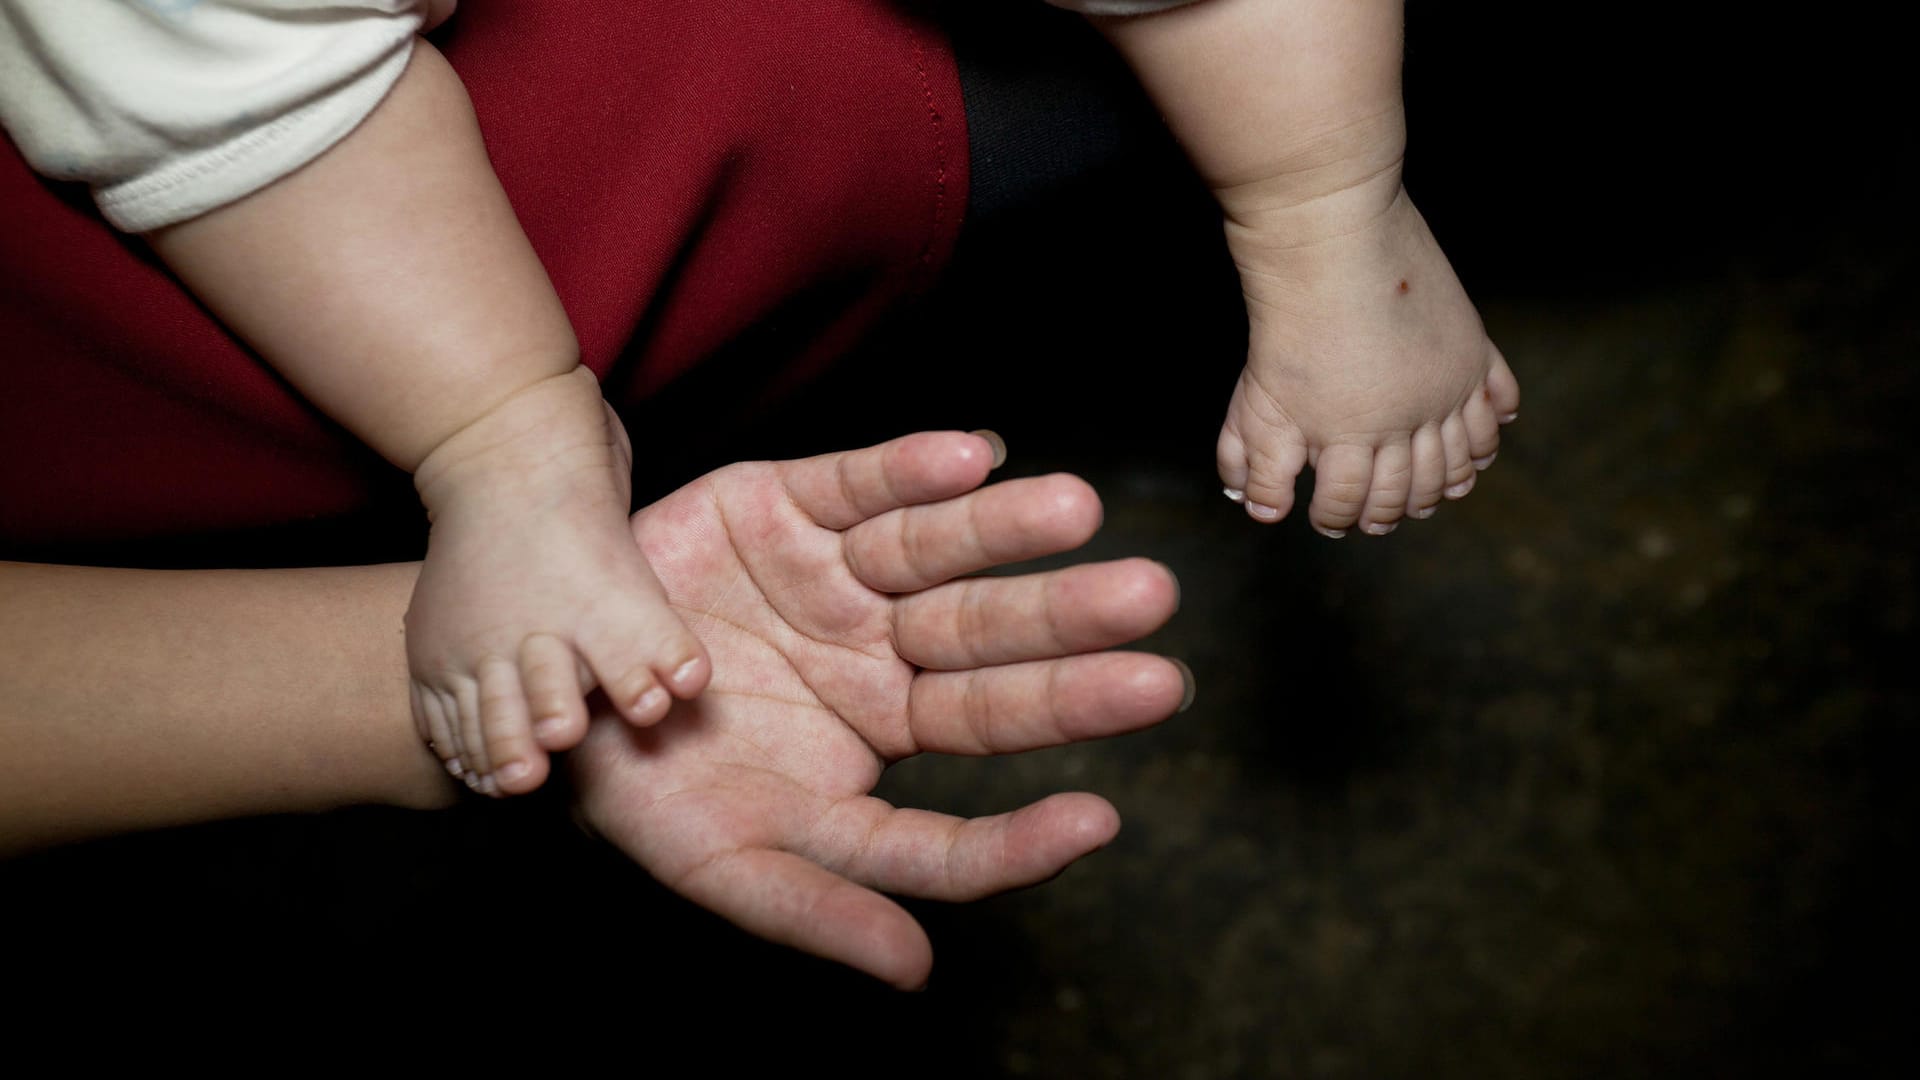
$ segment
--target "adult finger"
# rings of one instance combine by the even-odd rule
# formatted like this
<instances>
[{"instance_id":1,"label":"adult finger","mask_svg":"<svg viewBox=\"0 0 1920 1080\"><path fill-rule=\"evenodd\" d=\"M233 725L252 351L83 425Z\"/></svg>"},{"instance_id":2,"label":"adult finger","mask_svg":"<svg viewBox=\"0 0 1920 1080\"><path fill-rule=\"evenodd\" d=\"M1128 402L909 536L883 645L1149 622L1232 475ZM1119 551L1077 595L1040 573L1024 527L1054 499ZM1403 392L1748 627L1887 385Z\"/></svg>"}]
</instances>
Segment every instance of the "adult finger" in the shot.
<instances>
[{"instance_id":1,"label":"adult finger","mask_svg":"<svg viewBox=\"0 0 1920 1080\"><path fill-rule=\"evenodd\" d=\"M1088 652L1139 639L1164 624L1178 606L1178 585L1168 567L1143 557L1014 577L966 579L903 597L892 604L893 642L899 656L923 668L959 670Z\"/></svg>"},{"instance_id":2,"label":"adult finger","mask_svg":"<svg viewBox=\"0 0 1920 1080\"><path fill-rule=\"evenodd\" d=\"M908 727L914 746L921 751L975 755L1017 752L1124 733L1148 727L1191 705L1195 689L1190 671L1177 662L1149 653L1111 652L956 672L924 672L916 677L909 692Z\"/></svg>"},{"instance_id":3,"label":"adult finger","mask_svg":"<svg viewBox=\"0 0 1920 1080\"><path fill-rule=\"evenodd\" d=\"M1106 800L1084 792L1054 795L1009 813L970 819L922 810L898 808L869 795L847 800L815 828L811 853L852 879L890 893L947 901L968 901L1047 880L1078 859L1106 845L1118 833L1119 815Z\"/></svg>"},{"instance_id":4,"label":"adult finger","mask_svg":"<svg viewBox=\"0 0 1920 1080\"><path fill-rule=\"evenodd\" d=\"M785 486L794 503L818 524L840 530L900 507L954 497L979 486L996 463L995 442L984 435L955 432L914 434L861 450L848 451L777 464Z\"/></svg>"},{"instance_id":5,"label":"adult finger","mask_svg":"<svg viewBox=\"0 0 1920 1080\"><path fill-rule=\"evenodd\" d=\"M757 936L851 966L903 990L924 986L933 961L931 947L923 929L901 906L797 854L773 849L734 849L700 864L671 884L686 897Z\"/></svg>"},{"instance_id":6,"label":"adult finger","mask_svg":"<svg viewBox=\"0 0 1920 1080\"><path fill-rule=\"evenodd\" d=\"M915 592L977 570L1071 550L1085 543L1100 526L1102 513L1099 497L1085 481L1071 475L1061 474L999 483L959 498L898 509L861 523L846 531L845 556L856 577L872 588L893 593Z\"/></svg>"}]
</instances>

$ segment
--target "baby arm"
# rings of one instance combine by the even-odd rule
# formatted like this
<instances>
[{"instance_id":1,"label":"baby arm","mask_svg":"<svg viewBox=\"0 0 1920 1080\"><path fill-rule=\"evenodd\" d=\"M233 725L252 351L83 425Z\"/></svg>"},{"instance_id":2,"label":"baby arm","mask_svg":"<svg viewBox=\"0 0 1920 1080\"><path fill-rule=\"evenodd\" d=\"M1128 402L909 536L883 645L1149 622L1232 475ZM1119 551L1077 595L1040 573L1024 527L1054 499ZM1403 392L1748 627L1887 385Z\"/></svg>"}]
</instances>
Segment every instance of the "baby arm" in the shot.
<instances>
[{"instance_id":1,"label":"baby arm","mask_svg":"<svg viewBox=\"0 0 1920 1080\"><path fill-rule=\"evenodd\" d=\"M463 88L446 60L422 40L405 73L379 107L346 138L306 167L235 203L150 235L154 247L199 297L314 402L394 463L411 472L432 521L428 557L406 619L417 721L450 769L482 790L519 792L543 782L547 751L574 745L586 728L583 692L597 683L629 721L648 724L665 714L671 696L697 695L709 676L705 652L672 612L627 528L631 452L591 373L579 366L575 338L556 295L494 175Z\"/></svg>"},{"instance_id":2,"label":"baby arm","mask_svg":"<svg viewBox=\"0 0 1920 1080\"><path fill-rule=\"evenodd\" d=\"M1372 535L1391 531L1403 515L1426 517L1444 497L1463 497L1497 450L1499 425L1517 413L1518 386L1441 250L1400 183L1407 134L1401 96L1402 0L1205 0L1139 18L1099 18L1097 22L1135 69L1224 209L1229 246L1240 273L1250 322L1249 356L1218 440L1218 465L1228 491L1257 521L1277 521L1291 509L1296 476L1310 464L1318 476L1308 518L1321 532L1337 537L1356 524Z\"/></svg>"}]
</instances>

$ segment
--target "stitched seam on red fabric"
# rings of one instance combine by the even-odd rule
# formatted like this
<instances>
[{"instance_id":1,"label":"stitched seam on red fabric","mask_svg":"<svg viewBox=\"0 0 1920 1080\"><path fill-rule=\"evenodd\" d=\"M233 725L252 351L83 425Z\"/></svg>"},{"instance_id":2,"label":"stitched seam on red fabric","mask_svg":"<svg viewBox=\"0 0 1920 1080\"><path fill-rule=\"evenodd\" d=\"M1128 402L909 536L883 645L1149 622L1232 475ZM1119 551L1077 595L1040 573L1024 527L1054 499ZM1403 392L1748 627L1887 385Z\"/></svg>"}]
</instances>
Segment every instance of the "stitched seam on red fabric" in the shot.
<instances>
[{"instance_id":1,"label":"stitched seam on red fabric","mask_svg":"<svg viewBox=\"0 0 1920 1080\"><path fill-rule=\"evenodd\" d=\"M942 118L935 104L935 99L925 61L925 47L918 32L910 25L905 29L913 45L915 66L922 88L933 138L935 167L932 217L927 238L918 256L919 263L931 270L934 260L934 250L940 238L944 217L947 173L945 145L942 133Z\"/></svg>"}]
</instances>

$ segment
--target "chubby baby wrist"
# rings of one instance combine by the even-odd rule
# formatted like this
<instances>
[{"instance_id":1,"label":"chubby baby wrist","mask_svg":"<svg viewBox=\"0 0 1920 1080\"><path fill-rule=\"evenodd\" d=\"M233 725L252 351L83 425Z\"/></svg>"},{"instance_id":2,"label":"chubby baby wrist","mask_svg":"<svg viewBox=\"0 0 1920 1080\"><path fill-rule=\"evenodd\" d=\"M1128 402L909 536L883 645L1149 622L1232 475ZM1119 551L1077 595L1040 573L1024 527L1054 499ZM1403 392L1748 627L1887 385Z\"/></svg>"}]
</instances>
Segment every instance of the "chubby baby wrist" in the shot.
<instances>
[{"instance_id":1,"label":"chubby baby wrist","mask_svg":"<svg viewBox=\"0 0 1920 1080\"><path fill-rule=\"evenodd\" d=\"M427 453L414 471L415 489L428 509L468 488L498 486L501 482L541 475L560 465L577 450L594 451L606 446L606 412L597 379L582 365L566 373L550 376L514 391L449 435Z\"/></svg>"}]
</instances>

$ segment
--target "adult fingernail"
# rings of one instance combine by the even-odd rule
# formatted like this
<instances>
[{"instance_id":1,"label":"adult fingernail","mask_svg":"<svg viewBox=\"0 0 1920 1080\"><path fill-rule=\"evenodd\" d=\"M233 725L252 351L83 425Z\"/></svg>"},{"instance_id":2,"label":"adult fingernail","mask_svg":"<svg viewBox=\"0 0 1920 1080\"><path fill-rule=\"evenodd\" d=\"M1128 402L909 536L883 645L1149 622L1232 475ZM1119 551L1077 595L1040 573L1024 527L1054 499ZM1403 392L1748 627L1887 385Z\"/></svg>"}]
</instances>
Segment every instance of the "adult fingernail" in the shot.
<instances>
[{"instance_id":1,"label":"adult fingernail","mask_svg":"<svg viewBox=\"0 0 1920 1080\"><path fill-rule=\"evenodd\" d=\"M1279 509L1248 501L1245 506L1248 515L1258 521L1265 523L1278 521L1281 515Z\"/></svg>"},{"instance_id":2,"label":"adult fingernail","mask_svg":"<svg viewBox=\"0 0 1920 1080\"><path fill-rule=\"evenodd\" d=\"M1342 529L1335 529L1314 525L1315 531L1330 539L1338 539L1343 538L1346 534L1346 530Z\"/></svg>"},{"instance_id":3,"label":"adult fingernail","mask_svg":"<svg viewBox=\"0 0 1920 1080\"><path fill-rule=\"evenodd\" d=\"M1242 503L1245 499L1245 492L1240 489L1228 487L1223 489L1223 494L1231 501L1237 503Z\"/></svg>"},{"instance_id":4,"label":"adult fingernail","mask_svg":"<svg viewBox=\"0 0 1920 1080\"><path fill-rule=\"evenodd\" d=\"M970 433L989 442L992 453L992 468L998 468L1004 464L1007 458L1007 447L1002 437L990 429L979 429Z\"/></svg>"},{"instance_id":5,"label":"adult fingernail","mask_svg":"<svg viewBox=\"0 0 1920 1080\"><path fill-rule=\"evenodd\" d=\"M1183 680L1183 695L1180 705L1176 708L1176 713L1184 713L1191 707L1195 699L1197 691L1197 684L1194 674L1188 665L1179 659L1169 658L1179 670Z\"/></svg>"}]
</instances>

